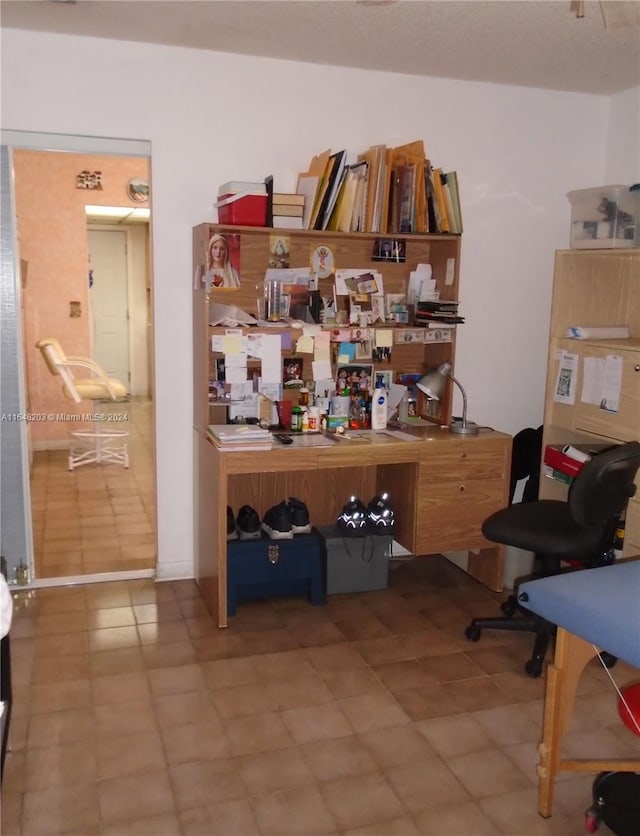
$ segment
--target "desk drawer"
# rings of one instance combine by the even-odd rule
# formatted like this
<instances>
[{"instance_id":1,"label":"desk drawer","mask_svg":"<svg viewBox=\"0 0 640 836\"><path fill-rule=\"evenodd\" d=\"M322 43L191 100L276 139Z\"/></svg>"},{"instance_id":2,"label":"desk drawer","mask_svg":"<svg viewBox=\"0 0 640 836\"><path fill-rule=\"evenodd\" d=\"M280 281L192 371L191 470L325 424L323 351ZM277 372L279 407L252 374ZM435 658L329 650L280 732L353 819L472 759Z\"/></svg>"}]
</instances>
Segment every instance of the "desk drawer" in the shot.
<instances>
[{"instance_id":1,"label":"desk drawer","mask_svg":"<svg viewBox=\"0 0 640 836\"><path fill-rule=\"evenodd\" d=\"M416 554L422 554L492 546L481 534L481 525L488 516L505 506L503 479L483 479L464 481L434 481L424 477L420 480L417 504L417 521Z\"/></svg>"},{"instance_id":2,"label":"desk drawer","mask_svg":"<svg viewBox=\"0 0 640 836\"><path fill-rule=\"evenodd\" d=\"M462 441L447 444L445 448L440 449L438 445L426 445L420 460L420 478L428 480L431 473L431 479L435 474L438 480L502 479L505 471L505 461L504 444Z\"/></svg>"}]
</instances>

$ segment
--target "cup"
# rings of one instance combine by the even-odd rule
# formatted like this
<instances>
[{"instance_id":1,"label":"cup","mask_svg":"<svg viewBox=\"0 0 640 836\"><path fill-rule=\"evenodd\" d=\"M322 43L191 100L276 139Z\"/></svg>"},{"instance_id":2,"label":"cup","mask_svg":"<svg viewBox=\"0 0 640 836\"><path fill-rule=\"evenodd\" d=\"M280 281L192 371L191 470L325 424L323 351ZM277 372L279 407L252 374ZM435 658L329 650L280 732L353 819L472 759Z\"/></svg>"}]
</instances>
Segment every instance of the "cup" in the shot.
<instances>
[{"instance_id":1,"label":"cup","mask_svg":"<svg viewBox=\"0 0 640 836\"><path fill-rule=\"evenodd\" d=\"M286 430L290 430L291 426L292 405L291 401L286 400L276 401L280 425Z\"/></svg>"},{"instance_id":2,"label":"cup","mask_svg":"<svg viewBox=\"0 0 640 836\"><path fill-rule=\"evenodd\" d=\"M280 297L280 318L285 318L289 317L290 313L290 308L291 296L289 293L285 293L281 292Z\"/></svg>"},{"instance_id":3,"label":"cup","mask_svg":"<svg viewBox=\"0 0 640 836\"><path fill-rule=\"evenodd\" d=\"M265 320L266 306L266 301L264 297L258 297L256 301L257 307L257 316L259 320L263 321Z\"/></svg>"},{"instance_id":4,"label":"cup","mask_svg":"<svg viewBox=\"0 0 640 836\"><path fill-rule=\"evenodd\" d=\"M265 283L265 312L267 321L279 321L281 317L281 283L275 280L271 280Z\"/></svg>"}]
</instances>

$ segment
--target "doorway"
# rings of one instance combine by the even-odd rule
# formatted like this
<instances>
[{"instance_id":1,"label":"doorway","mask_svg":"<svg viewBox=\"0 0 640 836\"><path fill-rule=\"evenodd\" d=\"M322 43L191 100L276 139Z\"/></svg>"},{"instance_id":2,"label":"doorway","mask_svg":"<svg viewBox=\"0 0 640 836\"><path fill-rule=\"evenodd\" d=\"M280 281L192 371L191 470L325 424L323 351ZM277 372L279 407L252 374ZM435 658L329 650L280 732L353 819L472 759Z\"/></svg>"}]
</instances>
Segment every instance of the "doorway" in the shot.
<instances>
[{"instance_id":1,"label":"doorway","mask_svg":"<svg viewBox=\"0 0 640 836\"><path fill-rule=\"evenodd\" d=\"M129 364L129 318L127 248L127 232L123 229L110 229L89 226L87 232L89 263L89 314L91 321L91 331L92 357L109 375L123 381L129 388L131 380Z\"/></svg>"},{"instance_id":2,"label":"doorway","mask_svg":"<svg viewBox=\"0 0 640 836\"><path fill-rule=\"evenodd\" d=\"M91 464L70 472L66 465L70 426L63 421L47 422L43 429L32 424L24 455L28 463L29 481L25 525L32 528L33 552L28 558L29 578L35 586L153 575L156 557L155 464L150 369L151 278L148 222L134 232L144 240L143 280L134 291L126 280L119 292L124 294L125 331L120 330L105 353L121 348L114 367L111 360L104 364L129 387L135 367L141 370L128 404L131 462L129 469L113 464ZM13 148L16 215L21 267L20 283L24 305L23 340L25 401L27 412L64 414L74 407L66 400L56 379L49 375L34 342L46 336L57 336L68 354L95 356L90 318L98 306L98 294L91 296L88 275L88 238L99 230L87 228L84 203L126 203L126 182L133 177L149 177L149 148L145 142L147 154L141 157L121 156L111 150L104 154L41 150L42 135L35 135L33 147L28 136ZM65 171L65 186L87 171L102 173L103 193L64 190L55 180L58 167ZM127 273L132 263L128 229L112 227L104 232L104 238L124 238ZM45 222L42 215L43 203L49 207ZM57 196L46 195L50 185ZM127 141L125 155L133 145ZM104 322L100 327L108 335Z\"/></svg>"}]
</instances>

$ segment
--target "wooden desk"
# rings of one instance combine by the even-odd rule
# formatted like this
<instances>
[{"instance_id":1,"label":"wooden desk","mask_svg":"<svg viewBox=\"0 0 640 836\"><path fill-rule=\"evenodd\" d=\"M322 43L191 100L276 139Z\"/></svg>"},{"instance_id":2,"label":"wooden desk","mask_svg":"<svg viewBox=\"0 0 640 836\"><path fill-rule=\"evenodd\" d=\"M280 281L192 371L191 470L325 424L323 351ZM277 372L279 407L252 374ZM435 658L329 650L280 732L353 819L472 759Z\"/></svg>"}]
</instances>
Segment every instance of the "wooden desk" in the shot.
<instances>
[{"instance_id":1,"label":"wooden desk","mask_svg":"<svg viewBox=\"0 0 640 836\"><path fill-rule=\"evenodd\" d=\"M577 685L586 664L603 649L635 667L640 668L640 610L638 606L638 596L640 589L640 559L632 559L608 566L530 581L520 585L519 593L528 595L527 608L558 626L554 663L548 666L544 709L542 742L540 746L538 811L543 817L552 815L555 779L559 771L595 772L612 770L640 772L640 759L563 759L561 755L562 743L573 709Z\"/></svg>"},{"instance_id":2,"label":"wooden desk","mask_svg":"<svg viewBox=\"0 0 640 836\"><path fill-rule=\"evenodd\" d=\"M487 431L476 437L459 437L438 426L411 429L416 441L398 441L383 433L374 435L368 445L339 440L330 447L300 449L280 446L265 452L222 452L208 435L195 430L195 448L196 579L207 605L220 627L227 627L226 508L230 504L235 514L244 503L253 506L260 516L288 496L298 497L308 505L312 525L332 525L351 493L360 497L365 503L382 490L389 492L396 512L395 539L415 554L429 554L462 549L474 549L469 559L469 573L496 591L501 591L504 559L502 548L488 542L481 534L480 525L488 515L508 504L511 445L510 435Z\"/></svg>"}]
</instances>

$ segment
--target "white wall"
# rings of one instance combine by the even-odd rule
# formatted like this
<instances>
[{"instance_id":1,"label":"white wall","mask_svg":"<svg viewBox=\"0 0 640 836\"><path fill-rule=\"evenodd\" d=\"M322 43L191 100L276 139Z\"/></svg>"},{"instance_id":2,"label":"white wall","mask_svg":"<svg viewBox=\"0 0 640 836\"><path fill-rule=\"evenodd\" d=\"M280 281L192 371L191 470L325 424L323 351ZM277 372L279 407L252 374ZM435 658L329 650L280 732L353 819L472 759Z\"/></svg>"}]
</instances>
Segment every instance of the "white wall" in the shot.
<instances>
[{"instance_id":1,"label":"white wall","mask_svg":"<svg viewBox=\"0 0 640 836\"><path fill-rule=\"evenodd\" d=\"M258 180L273 173L277 191L291 190L313 155L329 147L357 152L377 143L395 145L422 137L435 164L459 171L464 221L461 292L467 324L460 329L457 374L468 390L470 418L509 432L541 422L553 253L568 244L570 208L565 195L569 189L603 182L608 171L609 98L361 71L141 44L2 30L2 122L4 128L151 140L152 148L153 252L157 430L159 576L192 575L191 227L216 218L212 207L218 185L228 180ZM617 106L615 131L631 132L634 126L622 117ZM624 179L632 181L633 155L629 150ZM487 387L487 367L493 372Z\"/></svg>"}]
</instances>

